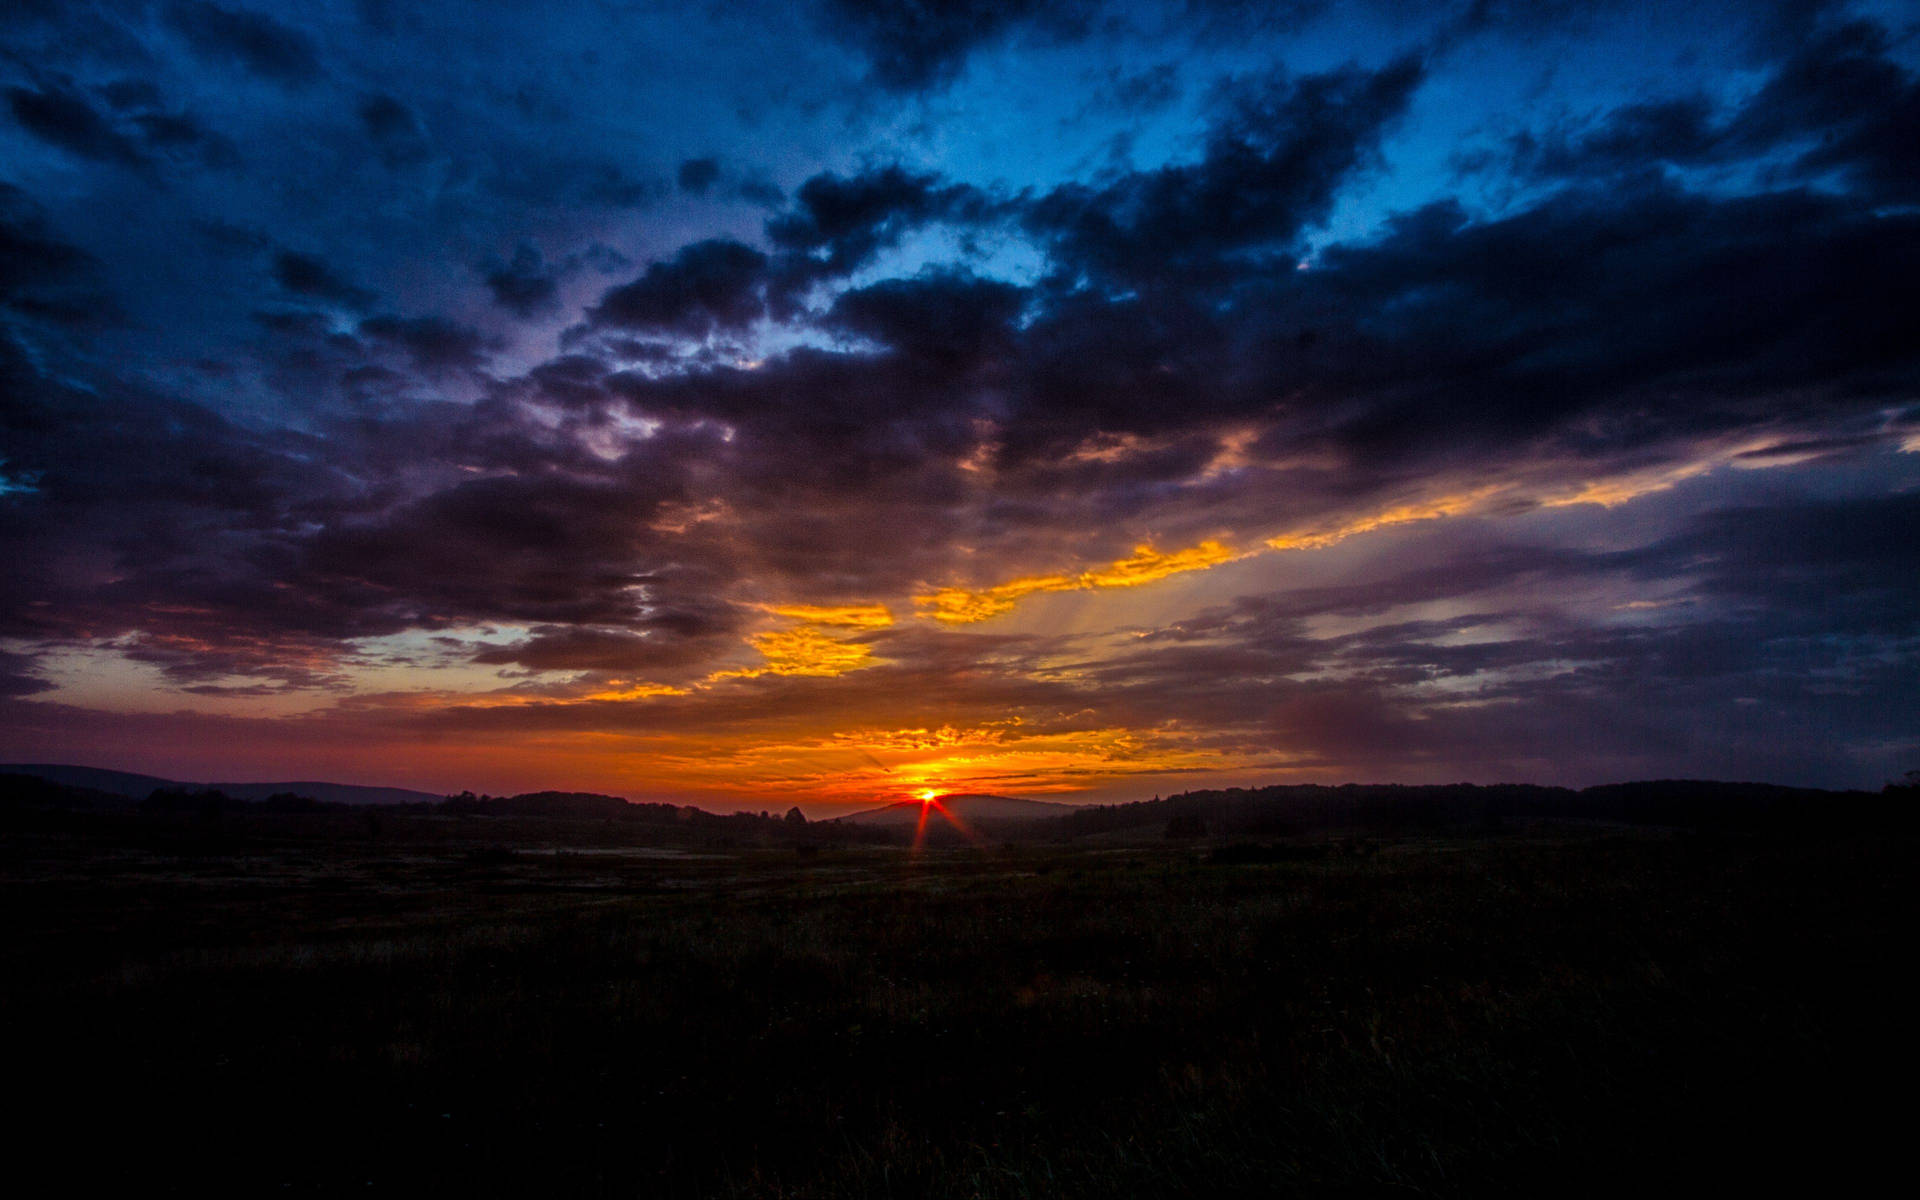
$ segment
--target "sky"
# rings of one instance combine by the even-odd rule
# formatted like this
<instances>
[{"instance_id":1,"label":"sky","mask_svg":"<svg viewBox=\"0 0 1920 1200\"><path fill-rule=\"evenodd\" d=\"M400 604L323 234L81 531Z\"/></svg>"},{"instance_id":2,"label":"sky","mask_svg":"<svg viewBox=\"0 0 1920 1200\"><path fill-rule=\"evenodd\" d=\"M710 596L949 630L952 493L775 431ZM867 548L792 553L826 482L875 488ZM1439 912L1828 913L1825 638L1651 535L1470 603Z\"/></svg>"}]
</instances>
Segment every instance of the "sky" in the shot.
<instances>
[{"instance_id":1,"label":"sky","mask_svg":"<svg viewBox=\"0 0 1920 1200\"><path fill-rule=\"evenodd\" d=\"M74 762L197 780L323 778L443 791L590 790L725 809L800 806L816 814L932 790L1117 802L1206 787L1302 782L1595 782L1683 776L1874 788L1920 763L1920 15L1900 3L1316 0L909 0L710 4L13 0L0 15L0 761Z\"/></svg>"}]
</instances>

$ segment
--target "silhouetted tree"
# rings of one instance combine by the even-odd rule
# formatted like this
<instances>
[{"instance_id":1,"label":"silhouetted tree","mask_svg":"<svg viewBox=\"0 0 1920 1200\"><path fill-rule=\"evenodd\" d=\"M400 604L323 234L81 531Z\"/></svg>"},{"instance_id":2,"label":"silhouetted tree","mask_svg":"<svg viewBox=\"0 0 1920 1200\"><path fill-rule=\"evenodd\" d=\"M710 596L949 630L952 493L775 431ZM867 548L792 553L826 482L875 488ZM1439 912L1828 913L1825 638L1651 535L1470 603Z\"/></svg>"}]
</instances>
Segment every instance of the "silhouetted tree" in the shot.
<instances>
[{"instance_id":1,"label":"silhouetted tree","mask_svg":"<svg viewBox=\"0 0 1920 1200\"><path fill-rule=\"evenodd\" d=\"M290 792L282 792L271 795L255 804L260 811L284 814L302 814L322 811L324 807L318 800L312 797Z\"/></svg>"},{"instance_id":2,"label":"silhouetted tree","mask_svg":"<svg viewBox=\"0 0 1920 1200\"><path fill-rule=\"evenodd\" d=\"M141 805L146 811L176 814L189 813L202 820L217 820L231 803L230 798L218 790L200 790L184 787L155 789Z\"/></svg>"},{"instance_id":3,"label":"silhouetted tree","mask_svg":"<svg viewBox=\"0 0 1920 1200\"><path fill-rule=\"evenodd\" d=\"M807 825L807 819L798 807L794 806L790 808L785 816L784 821L789 827L800 828Z\"/></svg>"}]
</instances>

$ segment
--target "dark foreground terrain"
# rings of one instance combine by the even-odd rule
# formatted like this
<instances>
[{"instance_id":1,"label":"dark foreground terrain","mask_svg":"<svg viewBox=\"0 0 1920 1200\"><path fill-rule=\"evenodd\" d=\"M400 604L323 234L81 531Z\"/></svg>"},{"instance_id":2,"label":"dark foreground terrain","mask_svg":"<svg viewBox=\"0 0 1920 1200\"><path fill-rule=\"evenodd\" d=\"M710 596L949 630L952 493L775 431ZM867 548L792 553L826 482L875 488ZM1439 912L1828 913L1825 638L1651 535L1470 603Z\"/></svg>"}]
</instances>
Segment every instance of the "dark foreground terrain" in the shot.
<instances>
[{"instance_id":1,"label":"dark foreground terrain","mask_svg":"<svg viewBox=\"0 0 1920 1200\"><path fill-rule=\"evenodd\" d=\"M895 846L623 848L556 824L465 839L456 831L260 820L241 828L125 814L11 827L0 841L0 1013L14 1170L76 1190L93 1181L184 1191L816 1196L1194 1196L1299 1194L1567 1194L1627 1186L1856 1185L1904 1159L1911 1128L1915 1020L1904 980L1916 942L1912 833L1865 829L1755 835L1533 824L1489 834L1259 843L1164 839L909 852Z\"/></svg>"}]
</instances>

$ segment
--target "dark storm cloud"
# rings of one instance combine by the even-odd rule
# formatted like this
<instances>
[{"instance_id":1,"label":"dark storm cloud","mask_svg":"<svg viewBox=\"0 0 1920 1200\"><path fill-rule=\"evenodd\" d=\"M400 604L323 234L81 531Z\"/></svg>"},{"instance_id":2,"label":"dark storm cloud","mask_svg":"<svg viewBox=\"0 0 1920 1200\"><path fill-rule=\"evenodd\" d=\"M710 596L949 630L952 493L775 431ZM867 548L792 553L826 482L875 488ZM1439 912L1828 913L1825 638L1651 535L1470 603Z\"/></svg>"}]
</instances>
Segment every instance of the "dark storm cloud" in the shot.
<instances>
[{"instance_id":1,"label":"dark storm cloud","mask_svg":"<svg viewBox=\"0 0 1920 1200\"><path fill-rule=\"evenodd\" d=\"M539 249L530 243L520 243L509 261L490 259L479 268L485 282L498 304L524 317L556 307L559 274L548 267Z\"/></svg>"},{"instance_id":2,"label":"dark storm cloud","mask_svg":"<svg viewBox=\"0 0 1920 1200\"><path fill-rule=\"evenodd\" d=\"M73 314L76 299L71 287L83 279L98 263L91 254L60 239L50 228L44 208L15 186L0 181L0 305L42 315Z\"/></svg>"},{"instance_id":3,"label":"dark storm cloud","mask_svg":"<svg viewBox=\"0 0 1920 1200\"><path fill-rule=\"evenodd\" d=\"M1713 599L1734 602L1751 612L1757 606L1802 633L1820 637L1840 617L1850 636L1920 636L1920 599L1910 582L1920 576L1920 495L1911 493L1723 510L1704 515L1689 534L1665 542L1633 560L1634 569L1650 578L1688 571L1700 576L1699 589Z\"/></svg>"},{"instance_id":4,"label":"dark storm cloud","mask_svg":"<svg viewBox=\"0 0 1920 1200\"><path fill-rule=\"evenodd\" d=\"M349 282L327 261L318 256L291 251L282 251L276 255L272 270L273 278L285 291L294 295L329 301L351 308L365 308L376 299L372 293Z\"/></svg>"},{"instance_id":5,"label":"dark storm cloud","mask_svg":"<svg viewBox=\"0 0 1920 1200\"><path fill-rule=\"evenodd\" d=\"M1021 313L1027 290L1002 282L955 274L928 274L909 279L886 280L839 295L826 319L832 326L875 340L899 352L949 369L962 369L995 354L1013 350L1015 320Z\"/></svg>"},{"instance_id":6,"label":"dark storm cloud","mask_svg":"<svg viewBox=\"0 0 1920 1200\"><path fill-rule=\"evenodd\" d=\"M1662 166L1686 168L1750 162L1776 178L1800 181L1836 174L1859 193L1879 202L1908 203L1920 192L1920 81L1891 57L1889 35L1878 25L1851 22L1812 31L1780 61L1764 84L1729 111L1698 94L1625 105L1587 123L1517 133L1510 139L1508 169L1539 178L1576 180L1635 174Z\"/></svg>"},{"instance_id":7,"label":"dark storm cloud","mask_svg":"<svg viewBox=\"0 0 1920 1200\"><path fill-rule=\"evenodd\" d=\"M708 651L733 622L727 605L708 598L730 577L726 554L683 537L668 543L648 526L648 510L684 498L678 464L711 454L702 440L663 435L633 461L610 464L559 436L542 446L539 432L499 405L396 407L318 438L262 437L229 424L202 408L152 395L90 396L47 377L8 342L0 418L9 478L32 478L33 488L0 495L0 547L20 566L0 586L0 635L54 640L116 638L123 654L183 684L228 689L249 678L289 688L337 685L342 640L480 620L600 630L609 648L635 638L663 661L693 645ZM429 485L410 496L395 474L433 460L465 463L487 472L526 467L532 475L493 475ZM550 628L530 639L525 654L537 659L564 638ZM421 335L421 328L398 322L394 336ZM433 329L424 343L433 351L443 330Z\"/></svg>"},{"instance_id":8,"label":"dark storm cloud","mask_svg":"<svg viewBox=\"0 0 1920 1200\"><path fill-rule=\"evenodd\" d=\"M6 89L8 103L15 120L37 137L83 158L135 168L145 167L148 161L134 140L121 132L73 87L55 83L35 88L15 85Z\"/></svg>"},{"instance_id":9,"label":"dark storm cloud","mask_svg":"<svg viewBox=\"0 0 1920 1200\"><path fill-rule=\"evenodd\" d=\"M718 160L711 157L685 159L678 168L677 181L682 191L697 194L704 194L719 180L720 172Z\"/></svg>"},{"instance_id":10,"label":"dark storm cloud","mask_svg":"<svg viewBox=\"0 0 1920 1200\"><path fill-rule=\"evenodd\" d=\"M669 261L652 264L640 278L606 293L588 317L599 326L655 332L676 332L698 336L724 329L740 329L765 312L763 273L768 261L766 254L735 241L715 239L688 246Z\"/></svg>"},{"instance_id":11,"label":"dark storm cloud","mask_svg":"<svg viewBox=\"0 0 1920 1200\"><path fill-rule=\"evenodd\" d=\"M654 176L635 175L626 167L611 163L590 161L566 165L551 175L552 181L570 182L569 194L588 203L615 208L643 208L653 206L672 193L672 185L668 180ZM552 186L548 179L533 181L531 192L536 195Z\"/></svg>"},{"instance_id":12,"label":"dark storm cloud","mask_svg":"<svg viewBox=\"0 0 1920 1200\"><path fill-rule=\"evenodd\" d=\"M310 36L262 13L227 8L200 0L177 0L163 10L168 23L196 53L210 61L237 64L265 78L284 84L308 84L316 81L323 75L315 43Z\"/></svg>"},{"instance_id":13,"label":"dark storm cloud","mask_svg":"<svg viewBox=\"0 0 1920 1200\"><path fill-rule=\"evenodd\" d=\"M545 478L486 477L448 487L365 521L341 522L315 536L305 549L304 571L316 587L348 597L363 589L388 598L385 603L408 621L437 624L466 619L597 626L622 624L640 609L635 590L663 582L643 567L650 543L658 539L644 524L644 513L674 491L671 480L623 487L616 481L557 476Z\"/></svg>"},{"instance_id":14,"label":"dark storm cloud","mask_svg":"<svg viewBox=\"0 0 1920 1200\"><path fill-rule=\"evenodd\" d=\"M946 183L932 173L914 173L898 166L890 166L847 177L829 173L813 176L798 189L792 209L767 221L767 235L778 248L803 256L821 273L846 276L868 262L878 251L895 244L910 230L938 220L978 220L989 206L981 193L969 186Z\"/></svg>"},{"instance_id":15,"label":"dark storm cloud","mask_svg":"<svg viewBox=\"0 0 1920 1200\"><path fill-rule=\"evenodd\" d=\"M191 155L207 167L229 169L241 166L241 158L238 150L232 141L205 128L195 118L179 113L146 112L135 114L131 119L140 131L147 145L161 153L177 157Z\"/></svg>"},{"instance_id":16,"label":"dark storm cloud","mask_svg":"<svg viewBox=\"0 0 1920 1200\"><path fill-rule=\"evenodd\" d=\"M1159 281L1151 294L1045 293L1020 328L1007 319L1027 302L1006 285L969 287L953 276L883 282L842 296L826 323L931 361L947 353L954 370L908 377L893 360L865 365L807 356L771 360L752 376L711 372L696 383L626 386L639 403L751 422L804 396L813 422L902 409L864 400L893 388L945 422L990 414L998 424L1001 467L1050 462L1097 432L1160 432L1230 420L1274 420L1276 396L1292 396L1286 419L1266 432L1272 449L1320 443L1351 455L1470 454L1552 433L1577 454L1597 455L1800 412L1810 417L1842 391L1888 394L1912 379L1913 221L1905 216L1868 217L1844 200L1797 192L1720 199L1659 183L1566 191L1507 218L1477 221L1445 202L1398 218L1375 242L1331 247L1312 270L1235 268L1234 254L1294 238L1357 168L1420 76L1406 59L1374 74L1347 69L1238 94L1223 110L1199 164L1128 175L1104 190L997 199L903 170L810 180L768 230L786 253L850 267L926 223L1004 220L1056 230L1055 265ZM657 265L632 286L636 316L664 328L685 309L698 330L759 316L763 282L793 268L733 250L708 299L676 281L690 273L678 259ZM1164 468L1205 462L1186 450L1132 467L1143 486ZM991 382L971 375L987 337L1000 366ZM1206 199L1230 194L1245 205L1239 218ZM1068 194L1081 207L1070 227L1060 223ZM1605 412L1575 435L1566 421ZM1649 389L1684 378L1655 405ZM1114 479L1116 501L1134 480Z\"/></svg>"},{"instance_id":17,"label":"dark storm cloud","mask_svg":"<svg viewBox=\"0 0 1920 1200\"><path fill-rule=\"evenodd\" d=\"M182 111L169 111L153 83L137 80L120 80L97 91L106 108L97 107L94 99L68 81L43 81L36 87L17 86L7 89L8 104L20 125L43 140L83 159L125 167L148 175L160 160L195 161L208 167L231 168L240 166L240 153L231 140L205 127L198 119Z\"/></svg>"},{"instance_id":18,"label":"dark storm cloud","mask_svg":"<svg viewBox=\"0 0 1920 1200\"><path fill-rule=\"evenodd\" d=\"M1030 29L1053 38L1069 38L1083 34L1100 9L1092 0L820 0L822 23L827 30L866 56L873 81L891 91L915 91L947 83L962 69L969 54L1020 29Z\"/></svg>"},{"instance_id":19,"label":"dark storm cloud","mask_svg":"<svg viewBox=\"0 0 1920 1200\"><path fill-rule=\"evenodd\" d=\"M1602 123L1577 133L1559 129L1540 135L1525 131L1512 138L1510 168L1521 174L1552 178L1596 176L1643 172L1654 164L1693 165L1718 161L1726 152L1727 132L1718 125L1715 105L1703 96L1627 105L1608 114Z\"/></svg>"},{"instance_id":20,"label":"dark storm cloud","mask_svg":"<svg viewBox=\"0 0 1920 1200\"><path fill-rule=\"evenodd\" d=\"M359 106L358 113L362 124L385 164L396 168L415 164L425 160L430 153L424 129L415 113L399 100L387 94L375 94L364 99Z\"/></svg>"},{"instance_id":21,"label":"dark storm cloud","mask_svg":"<svg viewBox=\"0 0 1920 1200\"><path fill-rule=\"evenodd\" d=\"M35 658L0 650L0 698L24 696L51 689L54 685L34 673Z\"/></svg>"},{"instance_id":22,"label":"dark storm cloud","mask_svg":"<svg viewBox=\"0 0 1920 1200\"><path fill-rule=\"evenodd\" d=\"M1210 266L1225 252L1255 247L1282 248L1327 214L1338 188L1373 158L1386 127L1402 114L1425 72L1418 60L1405 57L1374 73L1355 67L1299 77L1234 82L1224 90L1221 116L1211 125L1201 162L1128 174L1104 187L1068 186L1055 190L1027 211L1026 223L1052 241L1063 266L1126 282Z\"/></svg>"},{"instance_id":23,"label":"dark storm cloud","mask_svg":"<svg viewBox=\"0 0 1920 1200\"><path fill-rule=\"evenodd\" d=\"M377 341L403 349L417 367L431 372L455 369L474 370L482 364L489 340L477 330L435 316L404 318L388 314L364 319L359 327L361 333Z\"/></svg>"},{"instance_id":24,"label":"dark storm cloud","mask_svg":"<svg viewBox=\"0 0 1920 1200\"><path fill-rule=\"evenodd\" d=\"M1718 200L1656 185L1562 193L1510 218L1476 224L1447 204L1405 216L1374 245L1330 248L1306 285L1308 305L1293 310L1317 339L1277 376L1326 389L1341 441L1374 452L1400 451L1441 439L1461 443L1539 435L1582 412L1609 409L1608 419L1564 435L1574 446L1617 447L1811 409L1846 391L1893 394L1911 383L1917 360L1911 335L1920 226L1912 216L1872 217L1845 199L1795 192ZM1376 396L1367 410L1342 413L1332 395ZM1656 387L1685 378L1685 385L1656 399Z\"/></svg>"},{"instance_id":25,"label":"dark storm cloud","mask_svg":"<svg viewBox=\"0 0 1920 1200\"><path fill-rule=\"evenodd\" d=\"M1888 201L1909 203L1920 196L1920 79L1890 58L1891 39L1883 27L1856 21L1825 32L1795 54L1743 110L1735 123L1735 136L1754 142L1776 141L1799 151L1794 166L1803 173L1836 172L1871 196Z\"/></svg>"},{"instance_id":26,"label":"dark storm cloud","mask_svg":"<svg viewBox=\"0 0 1920 1200\"><path fill-rule=\"evenodd\" d=\"M610 377L605 387L644 415L700 428L715 420L731 428L728 439L706 449L715 468L723 468L745 524L770 526L761 548L803 572L812 556L831 553L836 563L893 575L903 561L911 561L920 536L914 517L957 501L948 460L966 445L967 382L908 353L878 357L800 349L753 369L720 367L656 377L631 371ZM872 562L870 523L885 519L900 537L900 557ZM868 500L889 511L889 517L859 511Z\"/></svg>"},{"instance_id":27,"label":"dark storm cloud","mask_svg":"<svg viewBox=\"0 0 1920 1200\"><path fill-rule=\"evenodd\" d=\"M739 617L730 607L717 605L704 608L667 609L650 613L643 618L618 628L569 625L535 627L527 638L514 643L490 646L472 655L475 663L516 666L538 671L656 671L696 664L725 649L740 627Z\"/></svg>"},{"instance_id":28,"label":"dark storm cloud","mask_svg":"<svg viewBox=\"0 0 1920 1200\"><path fill-rule=\"evenodd\" d=\"M103 393L75 387L42 371L16 340L0 339L0 431L11 471L31 472L34 489L0 498L0 542L14 567L0 584L0 635L54 639L113 637L140 630L217 649L230 641L271 640L274 631L303 630L324 637L348 636L361 619L334 609L302 590L275 584L299 529L350 496L350 486L334 466L314 461L314 442L247 432L201 407L117 386Z\"/></svg>"}]
</instances>

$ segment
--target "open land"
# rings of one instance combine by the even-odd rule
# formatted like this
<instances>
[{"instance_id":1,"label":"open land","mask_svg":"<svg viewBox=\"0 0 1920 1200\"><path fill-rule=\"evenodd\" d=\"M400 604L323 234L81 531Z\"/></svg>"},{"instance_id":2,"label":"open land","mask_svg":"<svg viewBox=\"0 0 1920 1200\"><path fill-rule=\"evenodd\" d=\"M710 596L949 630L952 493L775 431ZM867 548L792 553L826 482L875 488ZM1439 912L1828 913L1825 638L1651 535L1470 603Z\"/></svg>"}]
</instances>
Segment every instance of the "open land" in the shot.
<instances>
[{"instance_id":1,"label":"open land","mask_svg":"<svg viewBox=\"0 0 1920 1200\"><path fill-rule=\"evenodd\" d=\"M72 1187L97 1180L161 1190L795 1196L985 1196L1557 1193L1771 1181L1844 1188L1901 1159L1915 1046L1904 977L1915 935L1911 828L1706 832L1570 822L1509 823L1496 831L1249 842L1124 836L934 846L741 844L637 835L608 823L351 814L225 816L78 813L20 822L0 842L0 1008L18 1157L52 1167Z\"/></svg>"}]
</instances>

